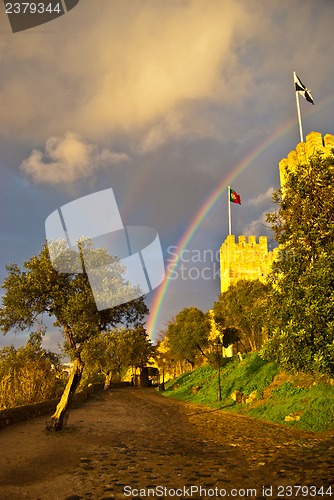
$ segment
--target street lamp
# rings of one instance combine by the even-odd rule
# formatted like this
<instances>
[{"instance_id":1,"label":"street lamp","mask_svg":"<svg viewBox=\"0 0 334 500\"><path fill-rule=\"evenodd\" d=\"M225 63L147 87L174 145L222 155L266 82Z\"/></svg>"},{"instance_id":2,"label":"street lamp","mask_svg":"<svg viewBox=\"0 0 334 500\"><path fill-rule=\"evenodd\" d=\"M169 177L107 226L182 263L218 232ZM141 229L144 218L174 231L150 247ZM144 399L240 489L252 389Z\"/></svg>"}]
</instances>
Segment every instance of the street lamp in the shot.
<instances>
[{"instance_id":1,"label":"street lamp","mask_svg":"<svg viewBox=\"0 0 334 500\"><path fill-rule=\"evenodd\" d=\"M216 338L216 342L215 344L218 363L218 380L217 397L217 401L221 401L221 392L220 373L220 360L222 352L222 348L223 346L219 336Z\"/></svg>"},{"instance_id":2,"label":"street lamp","mask_svg":"<svg viewBox=\"0 0 334 500\"><path fill-rule=\"evenodd\" d=\"M164 391L165 389L165 365L166 359L164 358L162 358L162 383L159 384L159 391Z\"/></svg>"}]
</instances>

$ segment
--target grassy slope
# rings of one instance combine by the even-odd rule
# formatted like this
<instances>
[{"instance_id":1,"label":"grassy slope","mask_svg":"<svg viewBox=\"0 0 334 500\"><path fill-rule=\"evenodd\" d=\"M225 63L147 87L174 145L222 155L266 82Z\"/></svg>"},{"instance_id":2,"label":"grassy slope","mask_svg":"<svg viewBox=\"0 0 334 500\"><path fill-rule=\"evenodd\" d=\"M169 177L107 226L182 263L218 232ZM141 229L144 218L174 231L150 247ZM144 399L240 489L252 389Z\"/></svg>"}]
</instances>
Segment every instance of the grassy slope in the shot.
<instances>
[{"instance_id":1,"label":"grassy slope","mask_svg":"<svg viewBox=\"0 0 334 500\"><path fill-rule=\"evenodd\" d=\"M221 389L222 401L217 403L217 370L208 365L204 365L190 373L185 374L166 384L164 395L182 400L211 406L228 410L306 430L323 431L334 429L334 387L312 376L298 375L293 376L281 373L277 365L262 359L255 353L248 355L241 363L239 359L225 360L226 364L221 370ZM248 395L256 390L257 400L250 404L236 404L229 395L236 390ZM284 417L291 414L300 416L300 420L286 423ZM197 393L192 392L193 388L197 388Z\"/></svg>"}]
</instances>

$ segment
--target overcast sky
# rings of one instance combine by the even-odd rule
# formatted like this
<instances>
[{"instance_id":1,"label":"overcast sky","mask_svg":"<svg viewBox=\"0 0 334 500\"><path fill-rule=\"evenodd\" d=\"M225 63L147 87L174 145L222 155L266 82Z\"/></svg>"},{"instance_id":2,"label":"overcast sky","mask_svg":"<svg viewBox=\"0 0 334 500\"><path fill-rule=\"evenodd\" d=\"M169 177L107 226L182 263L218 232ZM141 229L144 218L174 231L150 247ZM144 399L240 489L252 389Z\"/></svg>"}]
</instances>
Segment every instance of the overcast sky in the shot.
<instances>
[{"instance_id":1,"label":"overcast sky","mask_svg":"<svg viewBox=\"0 0 334 500\"><path fill-rule=\"evenodd\" d=\"M183 249L178 267L172 276L157 320L153 338L180 309L193 305L207 311L219 295L218 261L215 256L228 231L226 190L206 216L185 248L177 248L197 213L216 188L235 171L239 172L231 182L231 187L241 195L242 206L232 205L232 232L237 235L271 235L265 223L265 213L274 209L270 194L279 187L278 163L299 141L295 95L292 76L294 70L311 91L315 102L314 107L301 97L300 102L305 135L313 130L334 134L334 65L332 61L334 4L331 0L148 0L80 0L79 4L64 16L36 28L13 34L1 2L0 13L0 160L1 184L0 278L3 283L9 261L20 264L40 251L45 239L45 218L60 206L82 196L107 188L113 188L124 224L154 227L159 234L167 268ZM46 344L54 349L61 338L49 322ZM8 334L0 339L0 345L21 344L27 337ZM147 296L148 305L153 304L156 290Z\"/></svg>"}]
</instances>

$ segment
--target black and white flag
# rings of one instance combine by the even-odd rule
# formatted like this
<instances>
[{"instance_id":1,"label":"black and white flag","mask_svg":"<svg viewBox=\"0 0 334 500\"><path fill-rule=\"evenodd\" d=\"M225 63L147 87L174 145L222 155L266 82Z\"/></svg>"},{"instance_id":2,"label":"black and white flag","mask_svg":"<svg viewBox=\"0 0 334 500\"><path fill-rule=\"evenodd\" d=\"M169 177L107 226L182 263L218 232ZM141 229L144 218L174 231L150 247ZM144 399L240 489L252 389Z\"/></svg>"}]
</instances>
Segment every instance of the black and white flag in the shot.
<instances>
[{"instance_id":1,"label":"black and white flag","mask_svg":"<svg viewBox=\"0 0 334 500\"><path fill-rule=\"evenodd\" d=\"M294 73L294 78L295 88L296 92L297 92L301 95L309 102L313 104L314 104L314 101L310 92L307 88L301 81L298 76Z\"/></svg>"}]
</instances>

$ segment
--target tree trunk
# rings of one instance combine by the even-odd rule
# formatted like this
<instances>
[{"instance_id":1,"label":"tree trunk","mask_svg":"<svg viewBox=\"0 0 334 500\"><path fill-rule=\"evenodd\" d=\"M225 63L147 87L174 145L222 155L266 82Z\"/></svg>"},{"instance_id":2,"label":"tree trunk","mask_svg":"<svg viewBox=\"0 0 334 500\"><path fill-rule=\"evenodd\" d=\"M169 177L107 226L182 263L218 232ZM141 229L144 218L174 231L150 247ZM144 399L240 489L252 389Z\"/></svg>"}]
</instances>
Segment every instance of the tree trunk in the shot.
<instances>
[{"instance_id":1,"label":"tree trunk","mask_svg":"<svg viewBox=\"0 0 334 500\"><path fill-rule=\"evenodd\" d=\"M186 360L191 366L191 370L193 371L194 370L195 362L194 361L190 361L190 360L186 358Z\"/></svg>"},{"instance_id":2,"label":"tree trunk","mask_svg":"<svg viewBox=\"0 0 334 500\"><path fill-rule=\"evenodd\" d=\"M250 345L251 351L251 352L255 352L257 350L254 331L253 328L250 333L249 331L248 337L248 341Z\"/></svg>"},{"instance_id":3,"label":"tree trunk","mask_svg":"<svg viewBox=\"0 0 334 500\"><path fill-rule=\"evenodd\" d=\"M111 371L106 374L105 379L104 390L108 390L109 389L112 377L112 375L113 375Z\"/></svg>"},{"instance_id":4,"label":"tree trunk","mask_svg":"<svg viewBox=\"0 0 334 500\"><path fill-rule=\"evenodd\" d=\"M77 354L74 360L73 368L59 403L58 404L55 413L51 417L46 426L47 430L58 431L64 430L62 429L66 427L70 408L73 397L76 390L80 382L82 375L84 364L81 359L80 354Z\"/></svg>"},{"instance_id":5,"label":"tree trunk","mask_svg":"<svg viewBox=\"0 0 334 500\"><path fill-rule=\"evenodd\" d=\"M140 387L149 387L149 386L148 368L149 367L145 367L141 369L140 374Z\"/></svg>"}]
</instances>

